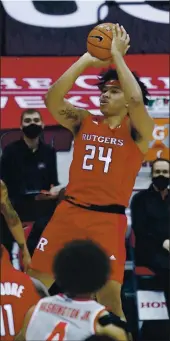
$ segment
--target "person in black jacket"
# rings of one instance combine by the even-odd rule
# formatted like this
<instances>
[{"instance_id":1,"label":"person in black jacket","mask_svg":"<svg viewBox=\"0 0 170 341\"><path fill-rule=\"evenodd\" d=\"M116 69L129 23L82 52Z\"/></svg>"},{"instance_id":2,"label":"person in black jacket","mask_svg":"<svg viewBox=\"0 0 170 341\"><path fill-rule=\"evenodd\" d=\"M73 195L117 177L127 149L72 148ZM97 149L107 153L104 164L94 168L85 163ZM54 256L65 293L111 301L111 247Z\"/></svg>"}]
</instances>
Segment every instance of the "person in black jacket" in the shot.
<instances>
[{"instance_id":1,"label":"person in black jacket","mask_svg":"<svg viewBox=\"0 0 170 341\"><path fill-rule=\"evenodd\" d=\"M169 228L170 206L170 192L168 188L170 175L170 164L169 160L159 158L155 160L152 165L151 169L152 183L148 189L141 191L134 195L131 202L131 208L132 226L136 239L135 252L136 264L139 265L146 266L156 273L160 279L167 298L169 303L169 288L170 266L170 234Z\"/></svg>"},{"instance_id":2,"label":"person in black jacket","mask_svg":"<svg viewBox=\"0 0 170 341\"><path fill-rule=\"evenodd\" d=\"M58 185L58 181L56 159L56 150L49 145L44 143L41 138L44 128L44 124L42 118L41 113L35 109L26 109L21 115L21 128L23 135L21 139L11 143L4 148L1 160L1 177L4 181L8 189L9 196L17 212L22 220L35 220L39 211L43 212L46 207L52 204L46 201L43 205L43 210L37 208L41 206L43 200L47 198L50 199L54 199L54 195L50 196L50 187ZM49 191L49 196L40 195L42 190ZM39 199L37 203L35 203L35 199Z\"/></svg>"}]
</instances>

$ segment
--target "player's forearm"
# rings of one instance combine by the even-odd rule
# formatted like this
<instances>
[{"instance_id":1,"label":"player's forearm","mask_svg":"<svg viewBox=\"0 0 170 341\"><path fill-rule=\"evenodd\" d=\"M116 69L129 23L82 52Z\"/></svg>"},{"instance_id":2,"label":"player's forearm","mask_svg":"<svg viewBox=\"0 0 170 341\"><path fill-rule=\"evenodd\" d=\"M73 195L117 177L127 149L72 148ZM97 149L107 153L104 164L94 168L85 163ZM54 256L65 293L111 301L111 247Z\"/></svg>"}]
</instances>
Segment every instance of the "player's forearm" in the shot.
<instances>
[{"instance_id":1,"label":"player's forearm","mask_svg":"<svg viewBox=\"0 0 170 341\"><path fill-rule=\"evenodd\" d=\"M4 217L10 231L16 241L21 249L24 250L26 247L26 243L23 229L22 224L17 213L16 212L13 208L8 198L6 202L6 203L1 204L1 211Z\"/></svg>"},{"instance_id":2,"label":"player's forearm","mask_svg":"<svg viewBox=\"0 0 170 341\"><path fill-rule=\"evenodd\" d=\"M21 222L20 223L18 222L19 223L14 226L10 225L8 225L11 232L11 233L18 244L21 250L24 251L26 249L27 249L25 237L23 228Z\"/></svg>"},{"instance_id":3,"label":"player's forearm","mask_svg":"<svg viewBox=\"0 0 170 341\"><path fill-rule=\"evenodd\" d=\"M14 341L26 341L24 334L23 336L22 330L14 337Z\"/></svg>"},{"instance_id":4,"label":"player's forearm","mask_svg":"<svg viewBox=\"0 0 170 341\"><path fill-rule=\"evenodd\" d=\"M25 237L23 228L20 220L18 216L17 223L16 221L15 225L14 225L9 222L8 223L9 231L10 229L11 233L18 244L21 250L24 251L26 249L27 249Z\"/></svg>"},{"instance_id":5,"label":"player's forearm","mask_svg":"<svg viewBox=\"0 0 170 341\"><path fill-rule=\"evenodd\" d=\"M133 104L133 102L142 102L143 100L142 93L139 85L132 73L126 64L124 58L119 54L121 53L115 53L113 57L114 58L114 62L120 83L123 91L125 95L125 98L128 103L129 104Z\"/></svg>"},{"instance_id":6,"label":"player's forearm","mask_svg":"<svg viewBox=\"0 0 170 341\"><path fill-rule=\"evenodd\" d=\"M63 100L65 96L69 91L72 87L76 80L79 76L89 65L88 59L85 54L66 71L51 87L46 95L46 104L48 108L48 104L52 101L59 105Z\"/></svg>"}]
</instances>

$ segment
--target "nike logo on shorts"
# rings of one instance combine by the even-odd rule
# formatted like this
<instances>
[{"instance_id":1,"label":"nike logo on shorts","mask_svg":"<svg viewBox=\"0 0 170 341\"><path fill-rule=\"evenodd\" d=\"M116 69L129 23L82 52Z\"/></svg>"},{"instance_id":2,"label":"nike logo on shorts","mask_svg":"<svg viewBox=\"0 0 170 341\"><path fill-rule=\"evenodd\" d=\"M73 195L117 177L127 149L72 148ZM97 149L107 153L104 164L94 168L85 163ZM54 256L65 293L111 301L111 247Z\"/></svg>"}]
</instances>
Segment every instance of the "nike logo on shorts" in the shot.
<instances>
[{"instance_id":1,"label":"nike logo on shorts","mask_svg":"<svg viewBox=\"0 0 170 341\"><path fill-rule=\"evenodd\" d=\"M110 255L110 260L116 260L115 256L113 254L111 257Z\"/></svg>"},{"instance_id":2,"label":"nike logo on shorts","mask_svg":"<svg viewBox=\"0 0 170 341\"><path fill-rule=\"evenodd\" d=\"M90 36L90 37L98 39L100 42L104 39L103 38L102 36L94 35L95 36Z\"/></svg>"}]
</instances>

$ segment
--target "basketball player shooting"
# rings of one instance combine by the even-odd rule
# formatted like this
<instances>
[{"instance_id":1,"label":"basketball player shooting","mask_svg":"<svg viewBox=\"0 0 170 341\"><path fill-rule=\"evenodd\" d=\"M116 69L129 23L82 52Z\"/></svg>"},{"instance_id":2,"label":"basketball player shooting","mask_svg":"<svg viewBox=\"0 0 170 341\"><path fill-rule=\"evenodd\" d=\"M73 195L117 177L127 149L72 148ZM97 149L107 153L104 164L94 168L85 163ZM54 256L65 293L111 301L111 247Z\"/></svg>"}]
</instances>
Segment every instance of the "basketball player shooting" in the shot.
<instances>
[{"instance_id":1,"label":"basketball player shooting","mask_svg":"<svg viewBox=\"0 0 170 341\"><path fill-rule=\"evenodd\" d=\"M127 225L125 210L128 204L136 178L148 149L148 143L151 138L154 125L146 110L147 98L147 92L145 87L127 66L123 57L128 49L130 39L125 29L117 24L113 26L113 37L111 47L112 61L103 62L86 53L61 76L52 86L49 90L46 97L46 106L59 123L70 130L73 134L75 139L73 160L70 168L69 183L66 189L66 197L57 208L52 218L43 232L32 259L32 268L30 275L39 279L49 288L54 280L52 276L52 262L55 254L66 242L76 239L91 239L105 249L112 261L112 269L110 279L104 287L97 294L98 301L109 309L119 317L123 316L121 300L121 286L123 282L124 266L126 258L125 247L125 237ZM117 71L110 70L99 78L99 89L101 90L100 107L103 116L98 117L91 115L88 111L76 108L64 98L82 72L88 67L103 67L113 62Z\"/></svg>"}]
</instances>

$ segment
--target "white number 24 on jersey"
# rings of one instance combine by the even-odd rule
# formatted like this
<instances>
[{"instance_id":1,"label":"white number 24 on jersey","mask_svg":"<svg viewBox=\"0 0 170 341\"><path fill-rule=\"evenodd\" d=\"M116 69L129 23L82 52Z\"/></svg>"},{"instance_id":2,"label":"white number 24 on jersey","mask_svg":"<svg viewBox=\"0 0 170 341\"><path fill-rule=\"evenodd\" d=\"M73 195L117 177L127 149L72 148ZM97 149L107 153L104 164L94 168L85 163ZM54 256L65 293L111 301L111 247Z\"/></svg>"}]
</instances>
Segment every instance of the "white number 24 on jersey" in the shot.
<instances>
[{"instance_id":1,"label":"white number 24 on jersey","mask_svg":"<svg viewBox=\"0 0 170 341\"><path fill-rule=\"evenodd\" d=\"M104 162L104 173L107 173L109 169L109 166L112 160L111 158L112 154L112 148L108 148L107 150L107 154L108 155L104 156L105 152L104 149L106 148L99 146L101 147L96 148L96 146L92 145L86 145L86 151L90 151L90 154L86 154L84 157L83 164L82 168L86 170L92 170L94 166L93 163L89 164L87 164L87 160L93 160L95 156L96 152L98 152L98 160Z\"/></svg>"}]
</instances>

